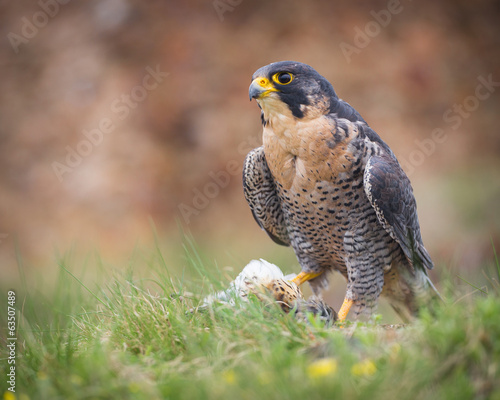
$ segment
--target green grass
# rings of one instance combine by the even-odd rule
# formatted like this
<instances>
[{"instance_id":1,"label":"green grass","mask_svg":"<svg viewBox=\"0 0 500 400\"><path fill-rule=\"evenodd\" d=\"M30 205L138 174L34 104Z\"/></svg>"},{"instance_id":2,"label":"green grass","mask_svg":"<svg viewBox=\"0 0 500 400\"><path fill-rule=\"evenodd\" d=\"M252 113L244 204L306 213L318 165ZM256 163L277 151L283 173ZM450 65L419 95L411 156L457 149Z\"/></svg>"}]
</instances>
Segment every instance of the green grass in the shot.
<instances>
[{"instance_id":1,"label":"green grass","mask_svg":"<svg viewBox=\"0 0 500 400\"><path fill-rule=\"evenodd\" d=\"M386 327L377 322L348 324L344 327L323 328L314 323L308 325L298 322L275 307L266 307L254 299L235 308L219 305L204 312L192 310L210 290L226 285L225 275L187 244L184 268L171 268L158 249L150 258L138 257L131 261L128 272L108 274L103 266L89 278L91 268L75 267L72 259L59 260L59 275L56 282L23 278L16 291L18 342L16 365L16 399L92 399L321 399L328 398L363 399L500 399L500 304L498 277L492 278L479 292L469 285L470 296L449 295L447 303L436 310L436 317L424 312L419 320L406 327ZM5 391L7 361L4 338L2 343L0 394ZM85 265L101 265L100 261L90 260ZM7 326L2 308L2 327ZM4 394L4 400L15 398ZM6 302L6 287L2 292ZM2 329L3 338L8 330Z\"/></svg>"}]
</instances>

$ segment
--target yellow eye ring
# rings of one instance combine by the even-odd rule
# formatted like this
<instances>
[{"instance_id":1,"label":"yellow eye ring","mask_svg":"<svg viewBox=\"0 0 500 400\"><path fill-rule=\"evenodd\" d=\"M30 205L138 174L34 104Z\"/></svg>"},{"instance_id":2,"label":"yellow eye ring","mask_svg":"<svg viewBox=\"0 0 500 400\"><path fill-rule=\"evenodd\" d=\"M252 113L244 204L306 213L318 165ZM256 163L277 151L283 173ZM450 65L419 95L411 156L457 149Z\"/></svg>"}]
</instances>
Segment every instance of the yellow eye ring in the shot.
<instances>
[{"instance_id":1,"label":"yellow eye ring","mask_svg":"<svg viewBox=\"0 0 500 400\"><path fill-rule=\"evenodd\" d=\"M272 78L275 83L282 85L287 85L292 82L293 78L293 76L291 73L287 72L279 72L275 74L274 74Z\"/></svg>"}]
</instances>

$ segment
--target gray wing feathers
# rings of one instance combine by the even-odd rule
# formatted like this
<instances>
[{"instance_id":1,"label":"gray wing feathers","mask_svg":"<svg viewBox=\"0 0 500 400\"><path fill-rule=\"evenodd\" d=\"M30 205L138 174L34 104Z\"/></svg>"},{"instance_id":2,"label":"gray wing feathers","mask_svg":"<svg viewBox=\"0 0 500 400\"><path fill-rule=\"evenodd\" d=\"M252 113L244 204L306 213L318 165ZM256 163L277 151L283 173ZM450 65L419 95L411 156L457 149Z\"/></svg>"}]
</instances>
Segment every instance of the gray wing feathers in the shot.
<instances>
[{"instance_id":1,"label":"gray wing feathers","mask_svg":"<svg viewBox=\"0 0 500 400\"><path fill-rule=\"evenodd\" d=\"M259 147L249 152L244 162L243 173L243 180L244 194L256 221L263 230L265 230L272 240L281 245L289 246L290 242L281 206L280 200L276 192L275 184L265 158L263 147Z\"/></svg>"},{"instance_id":2,"label":"gray wing feathers","mask_svg":"<svg viewBox=\"0 0 500 400\"><path fill-rule=\"evenodd\" d=\"M373 156L369 159L364 172L364 186L365 192L382 226L401 247L406 257L412 266L423 266L429 269L433 269L433 263L422 241L418 219L416 203L410 181L395 158L385 155Z\"/></svg>"}]
</instances>

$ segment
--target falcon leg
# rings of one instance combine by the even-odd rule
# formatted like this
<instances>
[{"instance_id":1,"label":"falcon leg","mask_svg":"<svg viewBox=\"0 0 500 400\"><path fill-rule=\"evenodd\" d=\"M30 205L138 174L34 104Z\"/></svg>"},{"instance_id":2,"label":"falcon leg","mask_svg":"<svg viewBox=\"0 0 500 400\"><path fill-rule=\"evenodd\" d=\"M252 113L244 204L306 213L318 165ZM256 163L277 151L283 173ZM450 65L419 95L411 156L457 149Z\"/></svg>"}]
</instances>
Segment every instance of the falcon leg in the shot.
<instances>
[{"instance_id":1,"label":"falcon leg","mask_svg":"<svg viewBox=\"0 0 500 400\"><path fill-rule=\"evenodd\" d=\"M338 313L338 320L340 321L344 321L346 318L349 311L354 303L354 301L350 299L346 298L345 298L343 303Z\"/></svg>"},{"instance_id":2,"label":"falcon leg","mask_svg":"<svg viewBox=\"0 0 500 400\"><path fill-rule=\"evenodd\" d=\"M307 273L303 271L302 271L291 281L294 282L298 287L307 281L308 281L322 274L323 272L324 271L317 273Z\"/></svg>"}]
</instances>

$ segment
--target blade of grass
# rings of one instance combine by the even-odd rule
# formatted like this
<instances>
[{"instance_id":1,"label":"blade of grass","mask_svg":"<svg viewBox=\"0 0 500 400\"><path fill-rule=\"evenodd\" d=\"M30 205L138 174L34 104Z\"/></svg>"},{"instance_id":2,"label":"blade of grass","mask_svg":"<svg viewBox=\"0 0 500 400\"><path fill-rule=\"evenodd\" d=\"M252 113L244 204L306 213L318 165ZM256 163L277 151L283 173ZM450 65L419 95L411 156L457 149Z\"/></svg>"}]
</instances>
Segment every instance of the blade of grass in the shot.
<instances>
[{"instance_id":1,"label":"blade of grass","mask_svg":"<svg viewBox=\"0 0 500 400\"><path fill-rule=\"evenodd\" d=\"M109 310L111 311L111 308L100 298L91 290L77 277L70 271L61 263L59 261L58 266L62 269L72 277L85 289L97 300L105 307Z\"/></svg>"},{"instance_id":2,"label":"blade of grass","mask_svg":"<svg viewBox=\"0 0 500 400\"><path fill-rule=\"evenodd\" d=\"M490 239L492 246L495 262L497 270L497 272L499 280L500 280L500 264L496 251L495 246L493 240L494 239L490 237Z\"/></svg>"},{"instance_id":3,"label":"blade of grass","mask_svg":"<svg viewBox=\"0 0 500 400\"><path fill-rule=\"evenodd\" d=\"M486 295L488 294L487 292L481 289L470 282L468 281L464 278L459 275L457 275L459 279L460 279L468 284L472 287Z\"/></svg>"}]
</instances>

